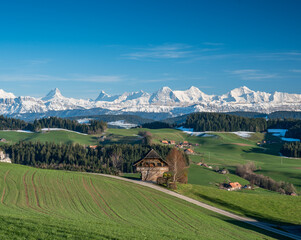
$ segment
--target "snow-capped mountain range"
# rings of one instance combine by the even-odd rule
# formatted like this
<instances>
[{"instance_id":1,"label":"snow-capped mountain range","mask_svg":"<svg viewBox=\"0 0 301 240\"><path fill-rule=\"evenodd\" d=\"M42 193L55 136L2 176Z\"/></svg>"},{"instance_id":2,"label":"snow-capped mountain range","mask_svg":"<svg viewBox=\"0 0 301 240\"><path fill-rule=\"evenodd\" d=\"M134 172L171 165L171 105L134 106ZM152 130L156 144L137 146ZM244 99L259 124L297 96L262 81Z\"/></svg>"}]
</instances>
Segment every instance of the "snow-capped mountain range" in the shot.
<instances>
[{"instance_id":1,"label":"snow-capped mountain range","mask_svg":"<svg viewBox=\"0 0 301 240\"><path fill-rule=\"evenodd\" d=\"M58 89L51 90L44 98L36 98L28 96L23 96L17 97L12 93L6 92L0 88L0 114L14 117L27 118L30 116L41 117L53 115L58 116L76 116L77 114L84 115L86 111L89 115L98 114L147 113L165 113L171 116L176 116L189 113L205 111L206 112L221 112L248 111L266 113L277 111L301 111L301 94L293 94L278 92L270 93L251 90L245 87L236 88L227 93L220 96L216 95L208 95L195 87L191 87L185 91L173 90L168 87L163 87L152 94L143 91L127 93L127 92L120 95L109 95L102 90L96 100L91 100L68 98L64 97Z\"/></svg>"}]
</instances>

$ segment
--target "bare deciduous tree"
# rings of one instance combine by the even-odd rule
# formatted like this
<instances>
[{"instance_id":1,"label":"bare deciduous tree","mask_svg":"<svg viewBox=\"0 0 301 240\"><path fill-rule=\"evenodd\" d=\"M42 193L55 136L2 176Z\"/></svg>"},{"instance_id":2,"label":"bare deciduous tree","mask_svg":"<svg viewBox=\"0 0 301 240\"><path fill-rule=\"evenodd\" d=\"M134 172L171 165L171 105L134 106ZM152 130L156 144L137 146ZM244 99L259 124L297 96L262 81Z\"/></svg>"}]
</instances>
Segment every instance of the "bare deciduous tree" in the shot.
<instances>
[{"instance_id":1,"label":"bare deciduous tree","mask_svg":"<svg viewBox=\"0 0 301 240\"><path fill-rule=\"evenodd\" d=\"M187 166L188 168L184 154L176 148L173 148L170 152L166 158L166 160L167 164L168 162L169 170L172 174L172 182L174 182L187 183L188 181Z\"/></svg>"}]
</instances>

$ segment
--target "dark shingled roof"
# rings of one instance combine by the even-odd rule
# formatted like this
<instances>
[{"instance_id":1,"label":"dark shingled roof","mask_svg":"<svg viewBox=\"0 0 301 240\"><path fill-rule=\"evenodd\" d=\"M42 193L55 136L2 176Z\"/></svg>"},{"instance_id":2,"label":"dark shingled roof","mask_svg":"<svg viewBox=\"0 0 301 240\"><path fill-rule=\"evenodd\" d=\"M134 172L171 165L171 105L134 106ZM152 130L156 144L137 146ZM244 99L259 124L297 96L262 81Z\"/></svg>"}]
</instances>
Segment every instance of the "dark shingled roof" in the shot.
<instances>
[{"instance_id":1,"label":"dark shingled roof","mask_svg":"<svg viewBox=\"0 0 301 240\"><path fill-rule=\"evenodd\" d=\"M161 156L153 149L151 149L143 159L159 159L163 160Z\"/></svg>"},{"instance_id":2,"label":"dark shingled roof","mask_svg":"<svg viewBox=\"0 0 301 240\"><path fill-rule=\"evenodd\" d=\"M134 166L141 161L145 159L158 159L167 164L168 165L158 153L153 149L151 149L146 155L145 157L137 161L133 164Z\"/></svg>"}]
</instances>

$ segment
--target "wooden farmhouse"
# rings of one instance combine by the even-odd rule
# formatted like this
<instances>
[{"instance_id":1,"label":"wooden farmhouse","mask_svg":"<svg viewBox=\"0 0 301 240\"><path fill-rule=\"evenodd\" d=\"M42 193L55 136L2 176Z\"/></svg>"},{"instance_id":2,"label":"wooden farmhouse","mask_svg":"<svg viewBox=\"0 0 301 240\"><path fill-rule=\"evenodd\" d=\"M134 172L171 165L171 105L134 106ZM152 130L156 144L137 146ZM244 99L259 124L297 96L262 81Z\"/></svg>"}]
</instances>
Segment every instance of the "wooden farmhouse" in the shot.
<instances>
[{"instance_id":1,"label":"wooden farmhouse","mask_svg":"<svg viewBox=\"0 0 301 240\"><path fill-rule=\"evenodd\" d=\"M158 177L163 177L163 173L170 171L168 165L156 151L152 149L147 154L144 158L140 160L133 164L138 172L141 172L141 177L142 181L151 181L156 182Z\"/></svg>"}]
</instances>

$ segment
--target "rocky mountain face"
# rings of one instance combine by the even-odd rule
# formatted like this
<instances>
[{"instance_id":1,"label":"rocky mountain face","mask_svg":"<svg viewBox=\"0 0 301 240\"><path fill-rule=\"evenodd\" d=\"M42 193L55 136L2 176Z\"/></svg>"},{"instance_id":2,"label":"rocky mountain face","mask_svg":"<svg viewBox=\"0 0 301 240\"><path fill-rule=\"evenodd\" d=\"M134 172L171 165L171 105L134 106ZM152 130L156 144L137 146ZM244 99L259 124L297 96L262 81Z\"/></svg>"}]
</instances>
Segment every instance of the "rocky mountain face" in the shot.
<instances>
[{"instance_id":1,"label":"rocky mountain face","mask_svg":"<svg viewBox=\"0 0 301 240\"><path fill-rule=\"evenodd\" d=\"M9 116L20 117L27 116L40 117L52 115L57 116L75 116L78 114L83 115L88 112L90 115L102 113L106 114L139 113L163 113L172 116L176 116L200 111L213 112L247 111L267 113L277 111L301 111L301 94L292 94L279 92L269 93L251 90L245 86L234 89L227 93L220 96L216 95L208 95L195 87L191 87L185 91L173 90L168 87L163 87L156 92L151 94L141 91L138 92L124 93L120 95L109 95L102 90L96 100L89 100L69 98L64 97L58 89L51 90L44 98L37 98L26 96L17 97L13 94L0 89L0 114Z\"/></svg>"}]
</instances>

